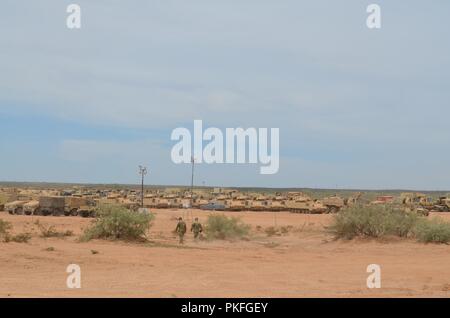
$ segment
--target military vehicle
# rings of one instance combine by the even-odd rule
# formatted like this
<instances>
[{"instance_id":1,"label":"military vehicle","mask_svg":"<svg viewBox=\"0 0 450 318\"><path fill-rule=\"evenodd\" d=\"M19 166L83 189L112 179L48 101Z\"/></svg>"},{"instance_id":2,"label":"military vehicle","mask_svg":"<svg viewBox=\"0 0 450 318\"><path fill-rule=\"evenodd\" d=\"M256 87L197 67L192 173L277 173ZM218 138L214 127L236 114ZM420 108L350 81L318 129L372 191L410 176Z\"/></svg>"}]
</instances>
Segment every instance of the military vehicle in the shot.
<instances>
[{"instance_id":1,"label":"military vehicle","mask_svg":"<svg viewBox=\"0 0 450 318\"><path fill-rule=\"evenodd\" d=\"M19 215L23 214L23 205L28 201L15 200L17 201L10 202L5 204L5 211L6 211L10 214L15 214Z\"/></svg>"},{"instance_id":2,"label":"military vehicle","mask_svg":"<svg viewBox=\"0 0 450 318\"><path fill-rule=\"evenodd\" d=\"M39 215L40 213L40 208L39 201L37 200L33 200L29 202L28 202L23 205L24 214L27 215Z\"/></svg>"},{"instance_id":3,"label":"military vehicle","mask_svg":"<svg viewBox=\"0 0 450 318\"><path fill-rule=\"evenodd\" d=\"M133 201L129 199L124 198L120 198L118 201L118 205L119 204L127 209L131 210L132 211L137 211L140 206L140 203Z\"/></svg>"},{"instance_id":4,"label":"military vehicle","mask_svg":"<svg viewBox=\"0 0 450 318\"><path fill-rule=\"evenodd\" d=\"M205 210L219 211L223 211L227 208L226 207L224 204L212 202L210 202L206 204L200 206L200 209Z\"/></svg>"},{"instance_id":5,"label":"military vehicle","mask_svg":"<svg viewBox=\"0 0 450 318\"><path fill-rule=\"evenodd\" d=\"M164 208L169 208L169 200L167 198L161 197L163 198L158 198L157 200L156 207L161 209Z\"/></svg>"},{"instance_id":6,"label":"military vehicle","mask_svg":"<svg viewBox=\"0 0 450 318\"><path fill-rule=\"evenodd\" d=\"M240 211L248 209L248 204L249 202L247 197L245 196L239 196L235 198L237 199L232 199L228 201L227 202L227 210L232 211Z\"/></svg>"},{"instance_id":7,"label":"military vehicle","mask_svg":"<svg viewBox=\"0 0 450 318\"><path fill-rule=\"evenodd\" d=\"M424 194L420 193L402 193L400 197L401 203L406 210L415 211L419 214L426 216L428 216L430 211L435 208L432 198L428 197Z\"/></svg>"},{"instance_id":8,"label":"military vehicle","mask_svg":"<svg viewBox=\"0 0 450 318\"><path fill-rule=\"evenodd\" d=\"M450 212L450 198L446 197L440 197L434 207L435 210L441 212Z\"/></svg>"},{"instance_id":9,"label":"military vehicle","mask_svg":"<svg viewBox=\"0 0 450 318\"><path fill-rule=\"evenodd\" d=\"M321 203L326 206L327 210L326 213L336 213L340 210L345 206L345 200L337 196L329 196L331 197L327 197L320 200L320 204Z\"/></svg>"},{"instance_id":10,"label":"military vehicle","mask_svg":"<svg viewBox=\"0 0 450 318\"><path fill-rule=\"evenodd\" d=\"M272 201L271 199L271 203L269 207L269 211L274 211L278 212L279 211L283 211L288 210L288 209L286 205L286 198L282 196L276 196Z\"/></svg>"},{"instance_id":11,"label":"military vehicle","mask_svg":"<svg viewBox=\"0 0 450 318\"><path fill-rule=\"evenodd\" d=\"M227 200L229 199L229 196L221 194L222 195L218 195L215 199L215 203L216 202L220 204L226 205Z\"/></svg>"},{"instance_id":12,"label":"military vehicle","mask_svg":"<svg viewBox=\"0 0 450 318\"><path fill-rule=\"evenodd\" d=\"M96 216L95 211L95 205L88 201L88 205L85 205L78 208L78 215L85 218L88 217L94 217Z\"/></svg>"},{"instance_id":13,"label":"military vehicle","mask_svg":"<svg viewBox=\"0 0 450 318\"><path fill-rule=\"evenodd\" d=\"M193 207L196 208L201 208L201 206L202 206L209 203L209 201L203 198L196 198L195 200L194 198Z\"/></svg>"},{"instance_id":14,"label":"military vehicle","mask_svg":"<svg viewBox=\"0 0 450 318\"><path fill-rule=\"evenodd\" d=\"M254 211L269 211L270 201L267 197L263 196L259 196L249 202L249 210Z\"/></svg>"},{"instance_id":15,"label":"military vehicle","mask_svg":"<svg viewBox=\"0 0 450 318\"><path fill-rule=\"evenodd\" d=\"M65 199L64 197L56 196L41 196L40 198L39 196L40 214L41 214L45 216L50 215L57 216L64 215L65 203Z\"/></svg>"},{"instance_id":16,"label":"military vehicle","mask_svg":"<svg viewBox=\"0 0 450 318\"><path fill-rule=\"evenodd\" d=\"M81 207L88 206L88 199L86 198L75 196L71 196L73 197L65 197L65 202L64 215L69 216L78 216L79 214L79 210Z\"/></svg>"},{"instance_id":17,"label":"military vehicle","mask_svg":"<svg viewBox=\"0 0 450 318\"><path fill-rule=\"evenodd\" d=\"M327 212L328 208L318 200L314 200L308 196L303 195L301 196L297 196L290 199L286 201L286 206L288 210L293 213L303 213L318 214Z\"/></svg>"}]
</instances>

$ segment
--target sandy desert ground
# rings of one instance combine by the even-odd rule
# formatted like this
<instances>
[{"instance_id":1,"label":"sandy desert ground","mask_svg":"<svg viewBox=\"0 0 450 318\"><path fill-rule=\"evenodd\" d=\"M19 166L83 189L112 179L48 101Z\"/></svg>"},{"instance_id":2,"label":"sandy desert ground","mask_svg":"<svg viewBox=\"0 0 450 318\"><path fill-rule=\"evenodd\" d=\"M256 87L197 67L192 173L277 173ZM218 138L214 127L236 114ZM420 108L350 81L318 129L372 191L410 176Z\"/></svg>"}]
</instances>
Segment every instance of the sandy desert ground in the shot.
<instances>
[{"instance_id":1,"label":"sandy desert ground","mask_svg":"<svg viewBox=\"0 0 450 318\"><path fill-rule=\"evenodd\" d=\"M197 216L203 222L210 212L194 211L190 214L181 210L155 210L156 218L149 237L150 243L140 244L104 241L78 242L78 236L92 220L79 217L46 217L12 216L0 211L0 218L13 224L15 232L31 232L33 236L29 243L0 243L0 297L450 297L450 246L418 243L412 240L395 239L382 241L370 240L335 241L322 229L330 222L330 215L307 215L286 213L254 212L225 213L241 216L244 221L252 225L252 234L250 240L233 242L220 241L206 242L195 242L189 233L185 246L179 246L173 231L178 216ZM34 222L39 219L42 224L55 225L58 230L73 230L75 235L67 238L41 238ZM68 289L66 285L66 268L71 262L81 266L81 289ZM381 266L382 289L367 289L367 266L374 263ZM294 225L293 230L286 235L268 237L263 229L275 225ZM436 214L450 221L450 214ZM55 251L46 251L51 246Z\"/></svg>"}]
</instances>

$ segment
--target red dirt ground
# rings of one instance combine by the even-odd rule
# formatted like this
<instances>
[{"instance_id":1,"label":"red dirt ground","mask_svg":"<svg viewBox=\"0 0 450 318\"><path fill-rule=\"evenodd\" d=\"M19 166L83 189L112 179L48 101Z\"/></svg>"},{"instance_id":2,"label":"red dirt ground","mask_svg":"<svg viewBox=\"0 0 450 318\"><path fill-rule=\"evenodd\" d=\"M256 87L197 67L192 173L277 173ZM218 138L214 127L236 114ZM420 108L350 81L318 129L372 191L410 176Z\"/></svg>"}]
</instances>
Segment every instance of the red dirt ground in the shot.
<instances>
[{"instance_id":1,"label":"red dirt ground","mask_svg":"<svg viewBox=\"0 0 450 318\"><path fill-rule=\"evenodd\" d=\"M252 232L249 240L232 242L225 241L195 242L189 232L184 246L179 245L173 231L176 225L176 217L183 216L189 220L197 215L204 222L209 212L195 210L189 214L180 210L155 210L156 217L149 236L151 243L139 244L98 240L85 243L77 242L78 237L92 220L79 217L47 217L13 216L0 211L0 218L13 224L15 233L30 232L33 236L29 243L0 243L0 297L450 297L450 246L418 243L412 240L393 239L386 241L365 240L335 241L323 230L330 221L331 215L311 215L284 213L254 212L225 213L242 217L243 221L252 225ZM59 231L72 230L75 235L67 238L41 238L35 223L36 219L47 225L54 225ZM81 289L70 289L66 287L67 266L73 263L81 266ZM381 265L381 289L367 289L367 266L372 263ZM273 226L294 226L288 234L280 236L267 236L263 229ZM450 221L450 214L436 214L440 216ZM47 247L53 247L55 251L47 251Z\"/></svg>"}]
</instances>

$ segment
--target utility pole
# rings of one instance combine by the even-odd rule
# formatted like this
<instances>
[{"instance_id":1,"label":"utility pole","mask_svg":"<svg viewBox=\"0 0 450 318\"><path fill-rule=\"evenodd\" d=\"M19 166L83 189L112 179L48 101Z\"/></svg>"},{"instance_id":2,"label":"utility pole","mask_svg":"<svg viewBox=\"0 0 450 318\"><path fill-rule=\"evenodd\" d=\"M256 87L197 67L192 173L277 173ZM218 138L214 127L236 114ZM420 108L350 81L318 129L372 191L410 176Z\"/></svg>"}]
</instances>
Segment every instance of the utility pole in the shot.
<instances>
[{"instance_id":1,"label":"utility pole","mask_svg":"<svg viewBox=\"0 0 450 318\"><path fill-rule=\"evenodd\" d=\"M192 168L191 175L191 210L193 206L193 192L194 176L194 169L195 161L194 157L191 157Z\"/></svg>"},{"instance_id":2,"label":"utility pole","mask_svg":"<svg viewBox=\"0 0 450 318\"><path fill-rule=\"evenodd\" d=\"M143 209L144 205L144 177L147 173L147 168L144 166L139 165L139 173L141 176L141 206Z\"/></svg>"}]
</instances>

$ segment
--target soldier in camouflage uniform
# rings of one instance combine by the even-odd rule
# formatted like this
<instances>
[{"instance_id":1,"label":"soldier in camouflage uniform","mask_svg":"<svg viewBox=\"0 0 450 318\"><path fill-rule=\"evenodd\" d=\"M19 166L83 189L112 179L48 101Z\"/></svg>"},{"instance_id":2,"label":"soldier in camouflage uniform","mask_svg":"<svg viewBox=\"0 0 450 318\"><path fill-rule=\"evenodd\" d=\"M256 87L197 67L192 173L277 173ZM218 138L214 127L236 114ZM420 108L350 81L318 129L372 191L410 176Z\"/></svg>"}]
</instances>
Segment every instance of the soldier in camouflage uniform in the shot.
<instances>
[{"instance_id":1,"label":"soldier in camouflage uniform","mask_svg":"<svg viewBox=\"0 0 450 318\"><path fill-rule=\"evenodd\" d=\"M187 228L186 223L182 220L181 216L178 220L178 223L176 227L175 232L178 234L179 238L179 243L182 244L183 244L184 240L184 236L186 232Z\"/></svg>"},{"instance_id":2,"label":"soldier in camouflage uniform","mask_svg":"<svg viewBox=\"0 0 450 318\"><path fill-rule=\"evenodd\" d=\"M201 223L198 222L198 218L195 218L195 219L191 226L191 232L195 233L194 234L194 239L198 239L198 238L200 234L203 230Z\"/></svg>"}]
</instances>

